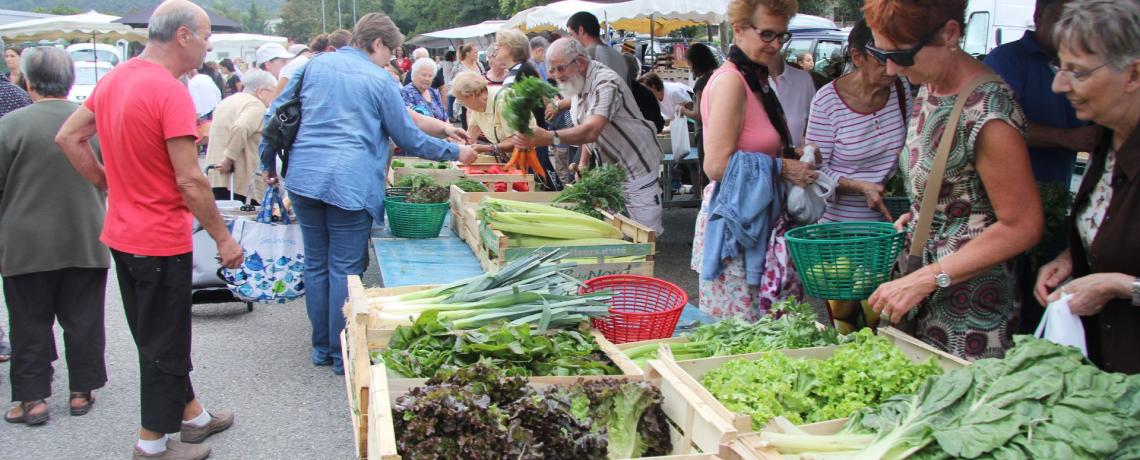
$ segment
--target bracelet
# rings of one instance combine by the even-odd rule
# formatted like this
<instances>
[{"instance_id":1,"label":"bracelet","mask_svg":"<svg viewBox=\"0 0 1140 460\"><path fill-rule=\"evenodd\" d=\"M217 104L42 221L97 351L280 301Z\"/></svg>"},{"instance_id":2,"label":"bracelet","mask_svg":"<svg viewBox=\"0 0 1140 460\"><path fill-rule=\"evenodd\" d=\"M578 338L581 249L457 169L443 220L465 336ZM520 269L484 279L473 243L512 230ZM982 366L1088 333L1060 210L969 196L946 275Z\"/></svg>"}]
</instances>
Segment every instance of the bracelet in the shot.
<instances>
[{"instance_id":1,"label":"bracelet","mask_svg":"<svg viewBox=\"0 0 1140 460\"><path fill-rule=\"evenodd\" d=\"M785 159L781 158L780 159L781 164L781 168L780 179L782 180L786 179L787 175L787 164Z\"/></svg>"}]
</instances>

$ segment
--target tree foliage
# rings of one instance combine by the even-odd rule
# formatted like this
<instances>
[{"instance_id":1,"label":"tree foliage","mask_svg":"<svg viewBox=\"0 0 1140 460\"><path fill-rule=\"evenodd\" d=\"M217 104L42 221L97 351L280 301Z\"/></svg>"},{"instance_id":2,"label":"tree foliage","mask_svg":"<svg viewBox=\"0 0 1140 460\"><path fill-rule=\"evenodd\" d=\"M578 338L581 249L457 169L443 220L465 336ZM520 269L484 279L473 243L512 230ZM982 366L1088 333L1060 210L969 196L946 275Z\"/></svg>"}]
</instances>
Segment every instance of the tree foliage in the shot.
<instances>
[{"instance_id":1,"label":"tree foliage","mask_svg":"<svg viewBox=\"0 0 1140 460\"><path fill-rule=\"evenodd\" d=\"M42 13L60 15L71 15L80 14L84 12L81 8L70 6L61 1L60 3L49 9L42 7L36 7L33 11L38 13Z\"/></svg>"},{"instance_id":2,"label":"tree foliage","mask_svg":"<svg viewBox=\"0 0 1140 460\"><path fill-rule=\"evenodd\" d=\"M836 21L853 22L863 17L861 9L863 5L863 0L802 0L799 4L799 12L801 13L831 18Z\"/></svg>"},{"instance_id":3,"label":"tree foliage","mask_svg":"<svg viewBox=\"0 0 1140 460\"><path fill-rule=\"evenodd\" d=\"M214 12L238 23L242 23L242 12L237 8L230 6L219 0L215 0L208 8Z\"/></svg>"},{"instance_id":4,"label":"tree foliage","mask_svg":"<svg viewBox=\"0 0 1140 460\"><path fill-rule=\"evenodd\" d=\"M479 23L491 19L504 17L499 14L500 0L395 0L395 17L399 19L397 24L403 21L415 29L400 27L405 34L414 33L421 33Z\"/></svg>"},{"instance_id":5,"label":"tree foliage","mask_svg":"<svg viewBox=\"0 0 1140 460\"><path fill-rule=\"evenodd\" d=\"M258 34L264 34L266 30L266 18L262 9L257 5L256 1L251 1L249 7L244 15L242 15L241 22L243 27L243 31L247 33Z\"/></svg>"},{"instance_id":6,"label":"tree foliage","mask_svg":"<svg viewBox=\"0 0 1140 460\"><path fill-rule=\"evenodd\" d=\"M319 0L315 3L311 0L291 0L281 7L280 15L282 22L276 26L274 34L289 37L295 42L306 42L321 32L320 9Z\"/></svg>"}]
</instances>

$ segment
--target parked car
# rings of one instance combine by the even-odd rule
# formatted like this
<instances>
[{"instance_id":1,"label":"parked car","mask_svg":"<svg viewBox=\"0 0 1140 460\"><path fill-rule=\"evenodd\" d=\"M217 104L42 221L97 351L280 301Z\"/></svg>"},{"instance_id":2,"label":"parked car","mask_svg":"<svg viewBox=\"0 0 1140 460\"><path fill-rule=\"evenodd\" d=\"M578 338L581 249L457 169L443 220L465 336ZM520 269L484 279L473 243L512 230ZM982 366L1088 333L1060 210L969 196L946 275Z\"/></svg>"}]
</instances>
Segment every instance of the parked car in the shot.
<instances>
[{"instance_id":1,"label":"parked car","mask_svg":"<svg viewBox=\"0 0 1140 460\"><path fill-rule=\"evenodd\" d=\"M111 45L98 43L94 44L90 43L77 43L67 47L66 50L71 56L73 61L77 63L82 62L108 62L112 67L117 65L123 61L121 52L115 46Z\"/></svg>"},{"instance_id":2,"label":"parked car","mask_svg":"<svg viewBox=\"0 0 1140 460\"><path fill-rule=\"evenodd\" d=\"M94 89L97 82L103 78L106 74L112 70L111 63L103 61L95 62L81 61L75 63L75 82L67 98L70 101L78 104L82 104L86 98L90 96Z\"/></svg>"},{"instance_id":3,"label":"parked car","mask_svg":"<svg viewBox=\"0 0 1140 460\"><path fill-rule=\"evenodd\" d=\"M714 44L701 40L665 37L654 38L650 49L651 42L648 38L633 40L637 48L636 54L642 63L642 72L651 71L656 64L658 56L667 49L671 52L673 45L677 43L682 43L686 45L686 51L688 46L694 43L701 43L706 45L711 49L719 64L724 62L726 58L719 48ZM623 42L615 41L613 47L620 50Z\"/></svg>"},{"instance_id":4,"label":"parked car","mask_svg":"<svg viewBox=\"0 0 1140 460\"><path fill-rule=\"evenodd\" d=\"M815 62L814 71L834 79L843 73L843 55L850 30L840 30L833 21L822 17L800 14L793 17L789 25L789 30L792 34L791 40L784 45L782 52L785 59L790 62L795 62L800 54L807 52L812 54Z\"/></svg>"},{"instance_id":5,"label":"parked car","mask_svg":"<svg viewBox=\"0 0 1140 460\"><path fill-rule=\"evenodd\" d=\"M968 5L967 14L967 22L961 46L964 51L981 59L999 45L1019 40L1026 30L1034 28L1035 0L971 0Z\"/></svg>"}]
</instances>

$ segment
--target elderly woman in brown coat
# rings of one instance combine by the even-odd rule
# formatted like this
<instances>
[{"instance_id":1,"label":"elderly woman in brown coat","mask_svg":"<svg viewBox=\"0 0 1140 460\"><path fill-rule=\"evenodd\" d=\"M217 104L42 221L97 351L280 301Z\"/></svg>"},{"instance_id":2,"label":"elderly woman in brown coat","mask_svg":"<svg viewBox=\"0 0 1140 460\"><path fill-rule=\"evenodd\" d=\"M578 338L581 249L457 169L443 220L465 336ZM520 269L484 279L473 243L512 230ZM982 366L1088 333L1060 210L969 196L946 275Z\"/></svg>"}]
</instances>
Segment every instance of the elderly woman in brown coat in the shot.
<instances>
[{"instance_id":1,"label":"elderly woman in brown coat","mask_svg":"<svg viewBox=\"0 0 1140 460\"><path fill-rule=\"evenodd\" d=\"M1136 128L1140 121L1140 3L1109 0L1078 0L1067 5L1054 33L1059 48L1059 63L1053 85L1054 92L1064 93L1073 104L1079 119L1093 121L1101 128L1083 181L1077 194L1069 220L1069 249L1040 270L1034 293L1043 304L1057 300L1064 294L1070 294L1069 305L1073 313L1082 316L1090 359L1105 371L1140 374L1140 273L1140 239L1135 238L1140 226L1140 135Z\"/></svg>"},{"instance_id":2,"label":"elderly woman in brown coat","mask_svg":"<svg viewBox=\"0 0 1140 460\"><path fill-rule=\"evenodd\" d=\"M214 121L210 130L210 141L207 153L206 163L218 165L216 170L208 174L216 199L223 200L230 199L231 193L234 200L244 201L248 199L255 204L263 198L266 190L266 184L260 173L258 147L261 140L262 123L266 108L272 101L277 88L277 82L269 72L254 70L246 73L243 80L244 90L225 99L215 108Z\"/></svg>"}]
</instances>

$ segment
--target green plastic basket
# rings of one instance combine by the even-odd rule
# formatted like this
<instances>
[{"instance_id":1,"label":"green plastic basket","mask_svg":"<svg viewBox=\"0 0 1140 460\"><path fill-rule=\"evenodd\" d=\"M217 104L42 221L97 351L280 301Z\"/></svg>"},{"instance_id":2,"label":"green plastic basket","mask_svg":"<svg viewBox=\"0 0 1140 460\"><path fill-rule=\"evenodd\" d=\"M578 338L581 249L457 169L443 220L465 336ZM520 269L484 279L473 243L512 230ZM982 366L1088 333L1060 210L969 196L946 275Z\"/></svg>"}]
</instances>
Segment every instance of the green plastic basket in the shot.
<instances>
[{"instance_id":1,"label":"green plastic basket","mask_svg":"<svg viewBox=\"0 0 1140 460\"><path fill-rule=\"evenodd\" d=\"M449 202L429 204L403 203L407 196L386 197L384 201L389 229L394 236L404 238L434 238L439 236L442 227L450 206Z\"/></svg>"},{"instance_id":2,"label":"green plastic basket","mask_svg":"<svg viewBox=\"0 0 1140 460\"><path fill-rule=\"evenodd\" d=\"M903 247L905 234L895 231L892 224L883 222L843 222L811 225L790 230L786 234L789 251L808 295L826 300L865 300L883 283L889 280L892 267Z\"/></svg>"},{"instance_id":3,"label":"green plastic basket","mask_svg":"<svg viewBox=\"0 0 1140 460\"><path fill-rule=\"evenodd\" d=\"M911 209L911 200L907 197L882 197L892 217L892 220L896 220L905 214L909 213Z\"/></svg>"}]
</instances>

